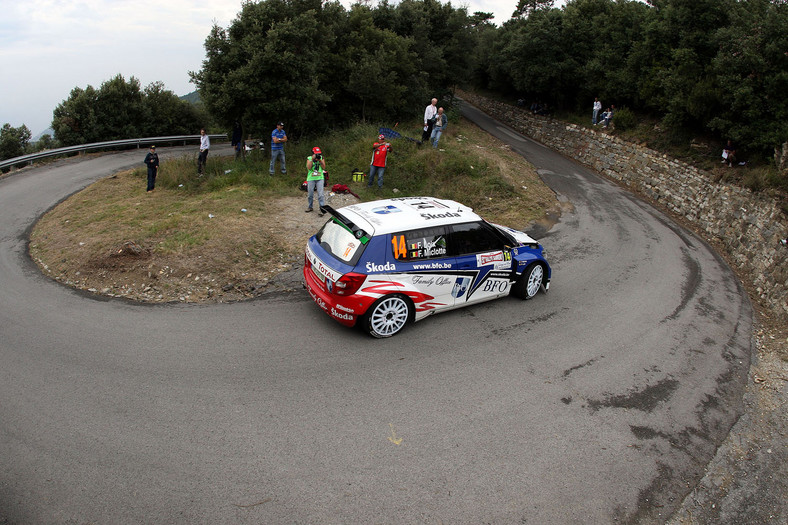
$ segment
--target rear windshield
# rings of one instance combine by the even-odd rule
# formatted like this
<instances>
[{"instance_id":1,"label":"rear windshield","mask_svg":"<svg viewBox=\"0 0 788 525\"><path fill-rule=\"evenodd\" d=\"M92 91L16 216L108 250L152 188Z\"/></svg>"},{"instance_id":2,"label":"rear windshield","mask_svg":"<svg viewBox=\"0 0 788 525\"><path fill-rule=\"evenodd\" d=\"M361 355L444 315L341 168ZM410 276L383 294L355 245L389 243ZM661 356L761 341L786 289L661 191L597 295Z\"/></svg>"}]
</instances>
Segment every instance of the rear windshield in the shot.
<instances>
[{"instance_id":1,"label":"rear windshield","mask_svg":"<svg viewBox=\"0 0 788 525\"><path fill-rule=\"evenodd\" d=\"M317 240L322 247L338 259L349 264L361 253L363 245L361 241L355 237L353 233L343 225L332 218L323 227L316 236Z\"/></svg>"}]
</instances>

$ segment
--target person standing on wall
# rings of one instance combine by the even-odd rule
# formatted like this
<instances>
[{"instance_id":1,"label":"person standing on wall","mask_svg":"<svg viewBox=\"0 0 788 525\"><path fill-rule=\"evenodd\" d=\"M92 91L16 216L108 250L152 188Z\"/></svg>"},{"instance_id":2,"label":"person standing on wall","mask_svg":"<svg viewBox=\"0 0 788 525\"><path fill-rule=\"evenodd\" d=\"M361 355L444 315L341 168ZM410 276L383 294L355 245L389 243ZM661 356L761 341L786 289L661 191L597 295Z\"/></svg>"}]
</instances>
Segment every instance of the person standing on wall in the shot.
<instances>
[{"instance_id":1,"label":"person standing on wall","mask_svg":"<svg viewBox=\"0 0 788 525\"><path fill-rule=\"evenodd\" d=\"M383 183L383 177L386 166L387 158L387 154L393 150L390 143L385 142L385 136L381 134L378 137L378 142L373 143L373 154L370 167L367 187L372 187L375 176L377 175L378 179L378 187L382 189Z\"/></svg>"},{"instance_id":2,"label":"person standing on wall","mask_svg":"<svg viewBox=\"0 0 788 525\"><path fill-rule=\"evenodd\" d=\"M210 147L210 140L204 128L201 128L200 133L200 146L198 158L198 175L201 176L204 174L204 170L207 159L208 154Z\"/></svg>"},{"instance_id":3,"label":"person standing on wall","mask_svg":"<svg viewBox=\"0 0 788 525\"><path fill-rule=\"evenodd\" d=\"M437 98L433 98L430 104L425 108L424 117L424 125L422 137L422 142L426 142L430 137L432 132L433 126L435 122L437 113Z\"/></svg>"},{"instance_id":4,"label":"person standing on wall","mask_svg":"<svg viewBox=\"0 0 788 525\"><path fill-rule=\"evenodd\" d=\"M325 204L324 193L324 182L326 170L325 160L319 147L313 147L311 156L307 157L306 168L308 170L307 179L307 193L308 206L305 212L313 212L313 194L317 190L319 206L319 215L323 216L325 212L323 208Z\"/></svg>"},{"instance_id":5,"label":"person standing on wall","mask_svg":"<svg viewBox=\"0 0 788 525\"><path fill-rule=\"evenodd\" d=\"M599 113L602 109L602 105L600 100L599 102L598 96L594 101L593 106L592 121L592 125L597 125L598 121Z\"/></svg>"},{"instance_id":6,"label":"person standing on wall","mask_svg":"<svg viewBox=\"0 0 788 525\"><path fill-rule=\"evenodd\" d=\"M271 135L271 159L269 169L269 174L274 176L275 165L277 158L280 158L280 169L282 174L286 174L286 162L284 148L284 143L287 142L287 135L283 128L283 122L278 122Z\"/></svg>"},{"instance_id":7,"label":"person standing on wall","mask_svg":"<svg viewBox=\"0 0 788 525\"><path fill-rule=\"evenodd\" d=\"M147 166L147 192L149 193L153 191L155 187L155 182L159 165L159 159L157 154L155 145L151 145L149 152L146 156L144 162Z\"/></svg>"}]
</instances>

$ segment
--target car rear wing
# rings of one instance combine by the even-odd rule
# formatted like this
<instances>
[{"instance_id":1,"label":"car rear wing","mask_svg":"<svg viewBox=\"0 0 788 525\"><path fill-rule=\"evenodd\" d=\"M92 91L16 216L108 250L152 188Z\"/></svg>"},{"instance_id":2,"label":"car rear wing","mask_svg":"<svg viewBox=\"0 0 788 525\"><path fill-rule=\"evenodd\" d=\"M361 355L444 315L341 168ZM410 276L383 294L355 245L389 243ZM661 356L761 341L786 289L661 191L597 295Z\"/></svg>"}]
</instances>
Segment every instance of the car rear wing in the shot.
<instances>
[{"instance_id":1,"label":"car rear wing","mask_svg":"<svg viewBox=\"0 0 788 525\"><path fill-rule=\"evenodd\" d=\"M325 212L328 213L332 216L334 220L340 224L353 234L355 238L362 242L363 245L370 241L370 235L365 231L359 227L344 215L340 213L329 205L325 205L320 208Z\"/></svg>"}]
</instances>

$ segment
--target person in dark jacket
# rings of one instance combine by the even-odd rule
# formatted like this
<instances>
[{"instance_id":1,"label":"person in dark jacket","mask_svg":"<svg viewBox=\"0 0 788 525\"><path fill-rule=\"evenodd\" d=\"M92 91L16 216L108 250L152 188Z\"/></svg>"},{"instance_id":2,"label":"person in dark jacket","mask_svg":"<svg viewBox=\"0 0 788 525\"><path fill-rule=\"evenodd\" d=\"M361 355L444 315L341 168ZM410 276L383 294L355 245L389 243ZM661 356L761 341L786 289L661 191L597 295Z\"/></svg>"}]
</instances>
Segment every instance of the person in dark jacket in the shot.
<instances>
[{"instance_id":1,"label":"person in dark jacket","mask_svg":"<svg viewBox=\"0 0 788 525\"><path fill-rule=\"evenodd\" d=\"M236 119L233 126L232 138L231 143L234 148L236 161L237 160L245 156L244 144L242 139L243 133L243 129L241 123Z\"/></svg>"},{"instance_id":2,"label":"person in dark jacket","mask_svg":"<svg viewBox=\"0 0 788 525\"><path fill-rule=\"evenodd\" d=\"M147 192L151 192L154 190L156 177L159 165L159 159L157 154L155 145L151 145L149 153L146 156L144 162L147 166Z\"/></svg>"}]
</instances>

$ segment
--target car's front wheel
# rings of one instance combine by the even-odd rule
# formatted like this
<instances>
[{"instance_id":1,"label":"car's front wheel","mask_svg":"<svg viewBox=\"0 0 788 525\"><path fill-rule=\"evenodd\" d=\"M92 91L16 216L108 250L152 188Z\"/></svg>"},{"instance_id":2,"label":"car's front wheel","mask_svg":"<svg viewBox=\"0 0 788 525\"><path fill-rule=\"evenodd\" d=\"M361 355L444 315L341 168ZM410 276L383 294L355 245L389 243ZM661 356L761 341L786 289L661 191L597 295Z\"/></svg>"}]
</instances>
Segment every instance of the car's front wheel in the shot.
<instances>
[{"instance_id":1,"label":"car's front wheel","mask_svg":"<svg viewBox=\"0 0 788 525\"><path fill-rule=\"evenodd\" d=\"M381 298L373 304L364 317L364 326L368 333L374 337L379 338L383 338L390 337L400 332L406 325L412 316L412 307L410 301L405 297L401 295L388 295Z\"/></svg>"},{"instance_id":2,"label":"car's front wheel","mask_svg":"<svg viewBox=\"0 0 788 525\"><path fill-rule=\"evenodd\" d=\"M522 299L527 300L533 298L538 292L544 281L544 267L540 264L536 262L529 265L512 287L512 294Z\"/></svg>"}]
</instances>

